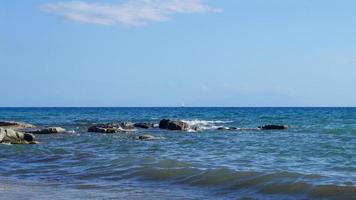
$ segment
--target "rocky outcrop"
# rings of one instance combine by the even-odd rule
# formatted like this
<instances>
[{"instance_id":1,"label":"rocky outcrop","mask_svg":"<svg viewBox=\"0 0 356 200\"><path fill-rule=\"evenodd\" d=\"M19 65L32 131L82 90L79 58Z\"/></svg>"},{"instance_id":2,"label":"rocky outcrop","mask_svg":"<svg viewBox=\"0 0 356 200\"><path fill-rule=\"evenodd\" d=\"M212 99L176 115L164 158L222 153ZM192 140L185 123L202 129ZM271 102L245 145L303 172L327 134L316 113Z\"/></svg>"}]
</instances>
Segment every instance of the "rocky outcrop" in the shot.
<instances>
[{"instance_id":1,"label":"rocky outcrop","mask_svg":"<svg viewBox=\"0 0 356 200\"><path fill-rule=\"evenodd\" d=\"M161 120L159 124L159 128L163 129L172 130L187 130L189 129L189 125L185 122L181 121L170 120L168 119L164 119L162 120Z\"/></svg>"},{"instance_id":2,"label":"rocky outcrop","mask_svg":"<svg viewBox=\"0 0 356 200\"><path fill-rule=\"evenodd\" d=\"M155 127L154 126L154 124L150 123L136 123L135 122L134 127L139 128L147 129Z\"/></svg>"},{"instance_id":3,"label":"rocky outcrop","mask_svg":"<svg viewBox=\"0 0 356 200\"><path fill-rule=\"evenodd\" d=\"M129 122L125 122L121 123L116 123L100 124L89 127L88 132L103 133L113 133L122 132L135 131L135 128L133 123Z\"/></svg>"},{"instance_id":4,"label":"rocky outcrop","mask_svg":"<svg viewBox=\"0 0 356 200\"><path fill-rule=\"evenodd\" d=\"M94 125L88 128L88 132L103 133L115 133L115 132L114 128L107 127L103 125Z\"/></svg>"},{"instance_id":5,"label":"rocky outcrop","mask_svg":"<svg viewBox=\"0 0 356 200\"><path fill-rule=\"evenodd\" d=\"M0 143L17 144L34 144L36 143L34 135L28 133L24 133L10 129L4 128L0 128Z\"/></svg>"},{"instance_id":6,"label":"rocky outcrop","mask_svg":"<svg viewBox=\"0 0 356 200\"><path fill-rule=\"evenodd\" d=\"M120 122L120 127L125 130L131 130L135 129L134 124L131 122L122 122L121 124Z\"/></svg>"},{"instance_id":7,"label":"rocky outcrop","mask_svg":"<svg viewBox=\"0 0 356 200\"><path fill-rule=\"evenodd\" d=\"M288 129L288 126L284 125L263 125L265 126L260 126L257 128L264 130L279 130Z\"/></svg>"},{"instance_id":8,"label":"rocky outcrop","mask_svg":"<svg viewBox=\"0 0 356 200\"><path fill-rule=\"evenodd\" d=\"M153 140L157 138L151 135L149 135L145 134L147 135L142 135L138 136L138 139L141 140Z\"/></svg>"},{"instance_id":9,"label":"rocky outcrop","mask_svg":"<svg viewBox=\"0 0 356 200\"><path fill-rule=\"evenodd\" d=\"M62 133L66 131L64 128L58 127L48 127L50 128L36 129L38 130L29 131L30 133L37 134L51 134Z\"/></svg>"},{"instance_id":10,"label":"rocky outcrop","mask_svg":"<svg viewBox=\"0 0 356 200\"><path fill-rule=\"evenodd\" d=\"M19 130L23 129L34 128L35 126L31 124L27 123L12 121L0 121L0 127L8 129Z\"/></svg>"}]
</instances>

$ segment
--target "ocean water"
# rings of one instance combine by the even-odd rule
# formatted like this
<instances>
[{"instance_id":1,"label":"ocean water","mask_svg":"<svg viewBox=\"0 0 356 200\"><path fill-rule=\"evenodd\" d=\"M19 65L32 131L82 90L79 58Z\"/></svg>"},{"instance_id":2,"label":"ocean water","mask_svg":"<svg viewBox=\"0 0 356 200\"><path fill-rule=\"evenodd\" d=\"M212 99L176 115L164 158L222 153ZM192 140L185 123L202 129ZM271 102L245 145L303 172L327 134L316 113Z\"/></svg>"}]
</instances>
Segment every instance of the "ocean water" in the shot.
<instances>
[{"instance_id":1,"label":"ocean water","mask_svg":"<svg viewBox=\"0 0 356 200\"><path fill-rule=\"evenodd\" d=\"M27 122L40 126L62 126L71 132L52 135L36 135L37 140L41 143L34 145L0 145L0 199L180 199L346 199L356 199L356 108L0 108L0 120L11 120ZM162 118L180 119L203 129L198 132L191 131L185 132L161 130L157 128L127 133L108 134L88 133L87 128L94 123L122 121L158 123ZM288 130L262 131L255 128L265 124L284 124L290 126ZM159 138L155 140L145 141L137 140L136 135L150 134ZM233 131L215 130L219 127L238 127Z\"/></svg>"}]
</instances>

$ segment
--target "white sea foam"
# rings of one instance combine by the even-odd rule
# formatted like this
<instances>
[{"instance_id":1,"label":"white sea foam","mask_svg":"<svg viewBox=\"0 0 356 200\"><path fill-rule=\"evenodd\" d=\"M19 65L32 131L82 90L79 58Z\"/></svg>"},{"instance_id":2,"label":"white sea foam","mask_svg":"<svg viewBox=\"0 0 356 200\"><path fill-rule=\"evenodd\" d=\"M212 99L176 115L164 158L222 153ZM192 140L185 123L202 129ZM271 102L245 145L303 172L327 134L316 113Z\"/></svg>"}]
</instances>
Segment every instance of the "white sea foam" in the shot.
<instances>
[{"instance_id":1,"label":"white sea foam","mask_svg":"<svg viewBox=\"0 0 356 200\"><path fill-rule=\"evenodd\" d=\"M212 120L203 120L195 119L193 120L181 120L189 125L189 130L188 128L187 132L196 132L208 130L217 130L217 129L221 130L225 130L244 131L253 131L260 130L259 128L239 127L229 126L228 124L234 122L232 121Z\"/></svg>"},{"instance_id":2,"label":"white sea foam","mask_svg":"<svg viewBox=\"0 0 356 200\"><path fill-rule=\"evenodd\" d=\"M224 124L234 122L232 121L213 120L203 120L195 119L193 120L181 120L184 122L188 123L190 125L204 125L219 124Z\"/></svg>"},{"instance_id":3,"label":"white sea foam","mask_svg":"<svg viewBox=\"0 0 356 200\"><path fill-rule=\"evenodd\" d=\"M225 124L233 122L233 121L212 120L205 120L196 119L192 120L180 120L188 124L190 128L188 131L189 132L195 132L201 130L209 130L216 129L220 127L223 127L222 124Z\"/></svg>"},{"instance_id":4,"label":"white sea foam","mask_svg":"<svg viewBox=\"0 0 356 200\"><path fill-rule=\"evenodd\" d=\"M70 130L66 131L66 133L75 134L77 132L74 130Z\"/></svg>"}]
</instances>

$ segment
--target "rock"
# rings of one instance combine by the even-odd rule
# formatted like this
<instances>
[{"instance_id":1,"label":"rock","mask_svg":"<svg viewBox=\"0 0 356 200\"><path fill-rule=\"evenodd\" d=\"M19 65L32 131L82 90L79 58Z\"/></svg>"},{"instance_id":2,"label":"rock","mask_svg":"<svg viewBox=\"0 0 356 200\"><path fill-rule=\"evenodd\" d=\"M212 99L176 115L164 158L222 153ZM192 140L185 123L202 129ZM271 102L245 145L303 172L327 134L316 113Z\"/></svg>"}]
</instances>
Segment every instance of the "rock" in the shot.
<instances>
[{"instance_id":1,"label":"rock","mask_svg":"<svg viewBox=\"0 0 356 200\"><path fill-rule=\"evenodd\" d=\"M4 128L0 128L0 143L20 144L34 144L36 143L34 135L28 133L24 133L20 132L10 129Z\"/></svg>"},{"instance_id":2,"label":"rock","mask_svg":"<svg viewBox=\"0 0 356 200\"><path fill-rule=\"evenodd\" d=\"M88 132L102 133L106 133L107 131L107 129L99 126L97 125L93 125L95 126L92 126L88 128Z\"/></svg>"},{"instance_id":3,"label":"rock","mask_svg":"<svg viewBox=\"0 0 356 200\"><path fill-rule=\"evenodd\" d=\"M49 134L62 133L66 131L64 128L58 127L48 127L50 128L45 128L32 131L30 131L30 133L37 134Z\"/></svg>"},{"instance_id":4,"label":"rock","mask_svg":"<svg viewBox=\"0 0 356 200\"><path fill-rule=\"evenodd\" d=\"M88 128L88 132L103 133L115 133L120 132L135 131L135 129L133 123L129 122L126 122L122 123L111 123L94 125Z\"/></svg>"},{"instance_id":5,"label":"rock","mask_svg":"<svg viewBox=\"0 0 356 200\"><path fill-rule=\"evenodd\" d=\"M136 123L135 122L134 127L139 128L147 129L155 127L154 126L154 124L148 123Z\"/></svg>"},{"instance_id":6,"label":"rock","mask_svg":"<svg viewBox=\"0 0 356 200\"><path fill-rule=\"evenodd\" d=\"M187 130L189 129L189 125L185 122L179 121L175 121L167 119L162 119L164 120L161 120L159 124L159 128L163 129L174 130Z\"/></svg>"},{"instance_id":7,"label":"rock","mask_svg":"<svg viewBox=\"0 0 356 200\"><path fill-rule=\"evenodd\" d=\"M122 129L125 129L130 130L135 129L134 124L131 122L122 122L120 125Z\"/></svg>"},{"instance_id":8,"label":"rock","mask_svg":"<svg viewBox=\"0 0 356 200\"><path fill-rule=\"evenodd\" d=\"M153 140L157 138L151 135L141 135L137 137L139 138L137 139L144 140Z\"/></svg>"},{"instance_id":9,"label":"rock","mask_svg":"<svg viewBox=\"0 0 356 200\"><path fill-rule=\"evenodd\" d=\"M194 131L202 131L203 129L197 126L191 129Z\"/></svg>"},{"instance_id":10,"label":"rock","mask_svg":"<svg viewBox=\"0 0 356 200\"><path fill-rule=\"evenodd\" d=\"M113 133L120 132L118 130L120 129L112 128L103 129L105 130L105 133Z\"/></svg>"},{"instance_id":11,"label":"rock","mask_svg":"<svg viewBox=\"0 0 356 200\"><path fill-rule=\"evenodd\" d=\"M0 121L0 126L15 126L19 124L17 122L7 121Z\"/></svg>"},{"instance_id":12,"label":"rock","mask_svg":"<svg viewBox=\"0 0 356 200\"><path fill-rule=\"evenodd\" d=\"M18 130L30 128L34 128L35 126L31 124L27 123L12 121L0 121L0 127L1 127L9 129Z\"/></svg>"},{"instance_id":13,"label":"rock","mask_svg":"<svg viewBox=\"0 0 356 200\"><path fill-rule=\"evenodd\" d=\"M286 129L289 127L285 125L265 125L263 126L262 126L257 127L263 130L281 130Z\"/></svg>"}]
</instances>

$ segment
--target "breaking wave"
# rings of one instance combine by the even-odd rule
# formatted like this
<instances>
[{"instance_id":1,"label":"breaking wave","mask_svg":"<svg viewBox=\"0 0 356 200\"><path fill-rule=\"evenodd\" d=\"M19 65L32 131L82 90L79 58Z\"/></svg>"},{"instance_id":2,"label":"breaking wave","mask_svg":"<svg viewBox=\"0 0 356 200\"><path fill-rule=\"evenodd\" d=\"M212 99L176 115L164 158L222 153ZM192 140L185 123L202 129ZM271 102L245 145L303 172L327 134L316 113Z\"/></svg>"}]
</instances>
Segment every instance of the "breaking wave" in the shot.
<instances>
[{"instance_id":1,"label":"breaking wave","mask_svg":"<svg viewBox=\"0 0 356 200\"><path fill-rule=\"evenodd\" d=\"M216 129L222 127L226 127L222 125L228 124L234 122L232 121L213 120L203 120L195 119L193 120L181 120L184 122L188 124L191 132L198 130L211 130Z\"/></svg>"}]
</instances>

